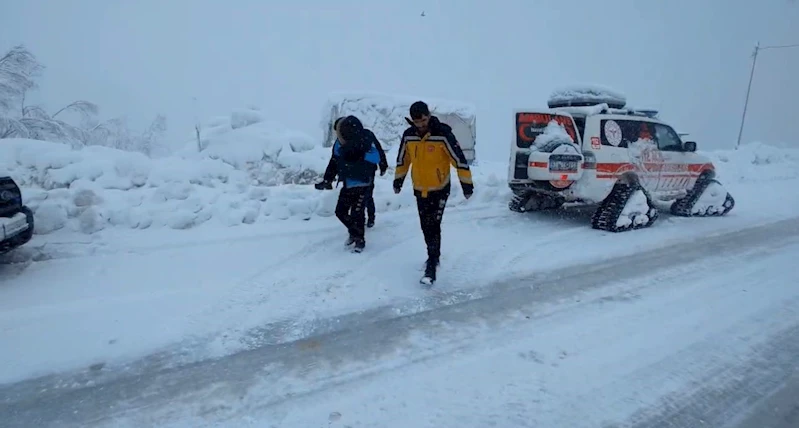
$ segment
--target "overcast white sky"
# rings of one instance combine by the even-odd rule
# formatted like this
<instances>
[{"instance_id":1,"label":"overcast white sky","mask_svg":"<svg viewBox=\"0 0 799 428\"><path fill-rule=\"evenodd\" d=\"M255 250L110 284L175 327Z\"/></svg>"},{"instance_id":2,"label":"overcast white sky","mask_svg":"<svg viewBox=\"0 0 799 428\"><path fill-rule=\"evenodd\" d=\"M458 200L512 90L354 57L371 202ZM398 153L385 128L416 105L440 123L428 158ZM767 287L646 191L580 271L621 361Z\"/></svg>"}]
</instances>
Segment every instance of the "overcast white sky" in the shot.
<instances>
[{"instance_id":1,"label":"overcast white sky","mask_svg":"<svg viewBox=\"0 0 799 428\"><path fill-rule=\"evenodd\" d=\"M23 42L47 66L37 98L51 109L78 98L98 102L104 117L127 115L141 127L158 112L166 114L174 141L190 138L194 117L208 118L253 103L287 126L320 135L319 123L323 102L330 91L375 91L471 101L478 106L478 156L502 160L507 158L513 108L545 106L547 96L555 85L595 81L626 93L631 104L657 108L683 132L690 132L703 148L732 147L736 140L755 41L765 44L799 44L799 4L793 0L459 0L216 0L5 0L0 8L0 50ZM744 140L799 142L795 130L799 92L799 49L763 51L758 61Z\"/></svg>"}]
</instances>

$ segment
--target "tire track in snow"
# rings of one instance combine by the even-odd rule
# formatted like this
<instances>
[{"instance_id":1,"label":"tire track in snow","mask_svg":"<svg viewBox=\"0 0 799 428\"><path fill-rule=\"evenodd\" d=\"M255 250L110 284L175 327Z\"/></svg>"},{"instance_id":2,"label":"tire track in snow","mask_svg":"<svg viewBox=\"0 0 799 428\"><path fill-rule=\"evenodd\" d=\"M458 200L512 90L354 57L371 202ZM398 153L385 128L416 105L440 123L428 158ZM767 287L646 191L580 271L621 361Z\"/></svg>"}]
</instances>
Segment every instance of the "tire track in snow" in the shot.
<instances>
[{"instance_id":1,"label":"tire track in snow","mask_svg":"<svg viewBox=\"0 0 799 428\"><path fill-rule=\"evenodd\" d=\"M0 396L6 397L0 406L0 413L13 416L7 421L13 426L39 421L42 427L52 423L62 426L112 420L128 411L142 410L154 415L164 410L163 403L170 407L216 397L232 404L231 397L243 397L259 380L272 379L269 391L258 391L266 396L259 403L266 405L282 402L333 383L350 381L358 373L370 375L369 362L401 350L416 358L432 358L451 349L435 346L428 355L407 335L424 331L439 339L458 333L446 324L474 323L476 319L511 316L532 304L540 317L583 304L578 295L624 278L633 282L635 277L650 275L659 269L668 270L683 264L690 264L709 256L731 257L753 251L737 244L745 241L749 246L778 251L780 247L796 241L799 230L799 219L772 224L720 235L704 240L701 246L673 246L637 254L625 259L563 269L473 289L466 293L452 293L448 298L433 296L405 307L383 307L326 320L319 320L304 330L312 335L299 341L276 345L261 344L256 348L223 358L170 367L146 364L126 368L123 372L106 372L70 374L37 379L0 388ZM228 411L224 407L207 411L224 416ZM310 388L295 379L312 379ZM279 330L285 326L263 326L264 330ZM346 361L360 363L348 371ZM468 341L455 346L468 346ZM339 377L331 374L338 369Z\"/></svg>"},{"instance_id":2,"label":"tire track in snow","mask_svg":"<svg viewBox=\"0 0 799 428\"><path fill-rule=\"evenodd\" d=\"M289 231L273 230L264 232L258 230L258 226L266 225L271 226L277 225L280 220L271 221L267 224L242 225L239 227L249 227L255 229L254 233L243 236L196 239L175 243L151 245L135 245L123 248L114 248L103 242L80 242L76 241L58 242L47 242L37 245L29 245L16 250L18 254L7 258L7 263L43 262L63 259L86 258L125 254L149 254L162 251L237 243L257 242L275 238L300 237L324 234L339 233L342 227L334 216L319 217L316 221L322 221L326 224L316 222L299 223L291 222ZM457 216L473 212L490 210L497 207L490 203L483 203L468 206L460 205L447 209ZM380 216L394 217L399 216L417 216L415 208L403 208L398 210L379 212ZM204 232L203 227L187 230L184 232ZM172 229L165 229L167 233L180 233ZM77 247L86 248L76 252ZM218 233L220 229L215 229L212 233ZM310 227L300 227L301 223ZM399 222L392 220L394 224ZM460 222L469 222L464 220Z\"/></svg>"},{"instance_id":3,"label":"tire track in snow","mask_svg":"<svg viewBox=\"0 0 799 428\"><path fill-rule=\"evenodd\" d=\"M741 417L763 400L757 397L768 397L786 383L788 378L797 370L799 350L799 322L795 308L799 300L795 299L768 315L783 312L791 312L796 322L781 330L764 344L753 347L753 354L737 356L740 360L737 364L729 363L713 367L707 367L697 375L690 388L666 396L634 415L628 424L608 424L603 428L617 428L622 426L634 428L690 428L703 426L714 427L737 427ZM771 428L794 428L799 418L788 419L777 425L767 425ZM716 356L719 360L729 359L730 355L721 351ZM750 331L748 338L760 333ZM691 371L701 370L696 367L690 367ZM746 330L746 326L739 325L740 330ZM754 424L762 428L766 424ZM799 404L798 397L793 403Z\"/></svg>"},{"instance_id":4,"label":"tire track in snow","mask_svg":"<svg viewBox=\"0 0 799 428\"><path fill-rule=\"evenodd\" d=\"M300 326L307 322L318 318L315 305L309 307L308 302L325 301L324 295L335 300L337 295L346 294L350 284L358 284L368 281L374 281L373 273L382 269L372 269L373 264L395 259L385 254L396 251L404 252L405 245L412 240L421 240L421 231L414 233L397 226L407 226L407 222L402 222L392 219L382 222L373 229L367 229L367 246L363 253L353 254L342 245L347 233L341 228L307 244L300 249L241 278L227 291L220 302L194 315L189 323L199 327L196 331L210 332L219 331L217 338L208 342L207 338L197 342L211 345L208 350L184 351L184 355L193 352L216 354L238 351L267 343L280 343L298 338L302 330ZM275 288L283 290L278 296L281 300L271 307L279 307L279 314L271 313L269 317L276 317L270 324L285 326L278 331L284 332L291 331L291 336L269 334L261 329L223 320L240 321L242 313L252 313L256 325L262 325L258 311L275 298ZM502 215L488 215L479 218L483 220L506 217ZM473 219L455 219L454 224L473 222ZM297 260L302 260L302 265L298 265ZM230 325L239 325L231 329ZM295 287L296 283L304 286Z\"/></svg>"},{"instance_id":5,"label":"tire track in snow","mask_svg":"<svg viewBox=\"0 0 799 428\"><path fill-rule=\"evenodd\" d=\"M532 336L527 342L540 350L559 340L555 336L569 338L560 356L533 354L539 363L563 368L532 370L549 373L520 400L534 396L542 400L541 406L526 402L521 409L496 409L496 417L485 418L494 400L480 401L478 419L467 417L476 427L511 418L507 412L520 412L521 421L532 426L561 426L569 416L569 426L630 426L601 424L603 414L608 419L642 405L665 389L689 386L694 382L706 386L738 379L741 373L750 373L753 383L742 391L749 398L758 395L763 386L785 377L792 367L786 365L799 351L799 321L796 310L799 299L798 291L784 288L787 278L783 275L768 285L770 296L757 295L752 310L742 310L727 319L713 320L714 316L738 309L746 298L741 289L731 290L727 282L716 282L709 286L701 285L708 278L703 268L731 272L743 262L758 262L762 256L778 255L787 243L795 247L795 237L766 247L720 254L707 264L700 262L665 270L652 278L628 279L619 284L570 296L565 304L522 312L516 317L531 319L508 327L498 320L501 315L490 311L481 315L488 330L504 332L486 339L459 324L447 325L452 319L441 313L432 316L445 323L431 326L423 322L412 322L415 329L431 327L422 338L418 332L410 346L397 345L389 351L395 364L364 363L343 368L338 363L329 368L323 363L309 364L296 374L310 384L307 390L297 386L288 393L261 390L249 403L217 410L221 420L230 423L268 408L273 421L281 419L270 411L273 405L280 409L283 402L291 400L295 415L314 410L313 402L339 394L319 391L350 383L340 393L358 395L360 382L396 369L402 371L387 378L411 376L403 366L433 359L441 360L421 366L451 367L451 356L466 353L479 355L487 349L514 351L507 341ZM662 338L661 352L636 352L637 342L650 342L654 325L670 326L669 322L697 327L698 335L679 328L674 331L687 333L688 339L677 337L670 351L668 333ZM568 397L556 382L592 359L596 354L612 373L586 378L584 382L572 383ZM354 343L339 344L340 338L334 343L323 341L316 346L325 354ZM265 373L270 385L278 389L283 385L281 374ZM696 297L714 297L712 311L703 311ZM387 393L384 403L398 410L396 402L403 395ZM454 425L452 417L426 422L433 426ZM630 362L610 364L606 358L609 351ZM678 427L721 426L716 424L700 424L698 419L684 425L662 425ZM757 374L759 360L761 367L771 360L770 372ZM609 343L628 344L627 348L613 351ZM436 410L447 414L446 399ZM426 397L439 396L447 391L427 392ZM605 273L597 272L598 282L608 278ZM515 303L500 306L507 314ZM631 301L629 310L614 310ZM758 277L763 272L749 272L746 277ZM624 325L613 328L616 316ZM746 352L750 346L757 350L755 356ZM448 392L458 393L457 382ZM502 301L513 302L511 296L503 296ZM420 349L419 341L430 344ZM537 327L529 323L537 321L543 324ZM680 320L669 320L676 315L682 316ZM380 401L374 401L374 407L382 406ZM392 328L384 334L396 334ZM581 322L570 323L577 316ZM369 382L373 389L379 382ZM715 406L725 406L721 399ZM199 419L198 426L208 421ZM306 419L301 427L312 422ZM424 426L424 419L415 422Z\"/></svg>"}]
</instances>

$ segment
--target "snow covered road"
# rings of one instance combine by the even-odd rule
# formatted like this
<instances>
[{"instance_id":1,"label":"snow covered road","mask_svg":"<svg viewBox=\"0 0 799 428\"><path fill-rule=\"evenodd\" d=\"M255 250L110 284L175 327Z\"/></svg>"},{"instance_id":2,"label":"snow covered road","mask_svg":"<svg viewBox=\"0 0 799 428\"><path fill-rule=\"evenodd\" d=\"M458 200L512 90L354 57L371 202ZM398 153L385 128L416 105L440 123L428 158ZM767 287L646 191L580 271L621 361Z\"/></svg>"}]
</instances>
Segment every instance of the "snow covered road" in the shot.
<instances>
[{"instance_id":1,"label":"snow covered road","mask_svg":"<svg viewBox=\"0 0 799 428\"><path fill-rule=\"evenodd\" d=\"M0 353L0 383L11 383L34 377L75 370L92 375L92 367L103 366L103 373L131 372L131 363L146 357L167 366L194 362L342 328L343 320L383 319L476 298L496 283L576 264L623 258L648 249L677 244L692 245L701 237L794 217L799 207L796 179L769 183L767 193L759 183L731 185L739 204L728 217L697 219L663 216L653 228L622 234L601 233L589 228L590 210L582 209L520 215L497 203L456 207L445 212L442 266L435 294L420 289L417 280L426 254L415 211L405 210L380 214L377 226L367 233L367 251L356 256L342 250L342 229L334 218L186 232L158 230L129 232L105 231L84 242L50 240L45 246L32 246L43 261L31 263L26 269L0 265L0 342L7 351Z\"/></svg>"},{"instance_id":2,"label":"snow covered road","mask_svg":"<svg viewBox=\"0 0 799 428\"><path fill-rule=\"evenodd\" d=\"M799 219L723 232L707 238L699 245L668 245L601 262L560 269L497 283L455 303L391 318L369 311L338 319L346 328L287 344L257 346L219 359L166 368L151 360L141 369L58 375L0 387L0 414L7 426L60 426L102 424L114 426L203 426L218 423L230 426L342 427L381 426L692 426L733 426L764 399L786 387L799 362L799 289L793 265L799 252Z\"/></svg>"}]
</instances>

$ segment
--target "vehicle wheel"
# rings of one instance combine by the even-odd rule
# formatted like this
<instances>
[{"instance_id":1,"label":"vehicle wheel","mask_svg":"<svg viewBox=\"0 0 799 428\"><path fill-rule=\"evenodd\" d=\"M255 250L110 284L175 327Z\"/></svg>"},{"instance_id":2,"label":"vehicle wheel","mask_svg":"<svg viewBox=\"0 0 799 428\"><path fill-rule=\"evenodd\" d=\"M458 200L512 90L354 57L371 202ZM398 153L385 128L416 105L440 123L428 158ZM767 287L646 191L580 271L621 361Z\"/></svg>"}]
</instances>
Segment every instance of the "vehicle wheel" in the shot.
<instances>
[{"instance_id":1,"label":"vehicle wheel","mask_svg":"<svg viewBox=\"0 0 799 428\"><path fill-rule=\"evenodd\" d=\"M591 222L594 229L604 230L612 232L620 232L649 227L659 218L659 213L647 191L636 182L630 183L617 183L608 196L600 205L592 216Z\"/></svg>"},{"instance_id":2,"label":"vehicle wheel","mask_svg":"<svg viewBox=\"0 0 799 428\"><path fill-rule=\"evenodd\" d=\"M530 192L522 195L518 195L514 194L509 203L509 210L516 212L525 212L549 210L561 208L565 200L562 198L546 195L538 194L534 192Z\"/></svg>"},{"instance_id":3,"label":"vehicle wheel","mask_svg":"<svg viewBox=\"0 0 799 428\"><path fill-rule=\"evenodd\" d=\"M513 194L510 201L508 205L510 210L512 211L521 213L525 212L524 206L531 195L529 194L520 195L516 194Z\"/></svg>"},{"instance_id":4,"label":"vehicle wheel","mask_svg":"<svg viewBox=\"0 0 799 428\"><path fill-rule=\"evenodd\" d=\"M698 217L721 216L725 215L734 207L735 203L734 199L718 181L707 176L703 176L698 179L693 188L685 197L677 200L673 203L670 209L671 214L676 216L691 217Z\"/></svg>"}]
</instances>

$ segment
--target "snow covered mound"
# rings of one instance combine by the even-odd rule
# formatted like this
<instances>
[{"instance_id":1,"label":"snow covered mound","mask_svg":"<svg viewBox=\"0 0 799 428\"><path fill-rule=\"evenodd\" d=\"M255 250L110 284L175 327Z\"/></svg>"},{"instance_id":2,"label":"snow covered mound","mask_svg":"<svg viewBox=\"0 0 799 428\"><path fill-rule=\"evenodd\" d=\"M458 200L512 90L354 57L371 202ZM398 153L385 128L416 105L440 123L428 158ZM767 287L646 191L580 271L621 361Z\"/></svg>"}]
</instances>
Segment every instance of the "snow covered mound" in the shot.
<instances>
[{"instance_id":1,"label":"snow covered mound","mask_svg":"<svg viewBox=\"0 0 799 428\"><path fill-rule=\"evenodd\" d=\"M331 150L323 148L321 142L304 133L287 129L277 123L268 120L259 110L252 108L236 110L231 115L214 118L201 126L199 144L196 137L175 155L185 160L218 160L239 170L246 171L248 178L258 185L307 184L315 181L325 169Z\"/></svg>"},{"instance_id":2,"label":"snow covered mound","mask_svg":"<svg viewBox=\"0 0 799 428\"><path fill-rule=\"evenodd\" d=\"M315 182L326 166L331 151L303 134L290 131L264 120L252 111L217 119L201 133L202 151L198 152L196 142L175 155L153 159L142 154L97 146L75 149L63 144L27 139L0 139L0 174L12 176L22 188L25 202L35 211L37 235L61 230L93 233L109 227L142 229L163 227L185 229L207 224L230 226L288 219L310 220L316 217L333 217L338 191L316 191L310 183ZM799 179L799 149L781 149L758 143L741 146L740 150L705 152L716 165L722 183ZM476 195L466 202L456 181L448 205L473 204L505 205L511 195L506 183L507 164L485 162L473 167ZM406 208L415 209L415 200L409 185L400 195L393 195L391 182L393 176L390 170L384 177L377 176L375 199L377 213ZM557 127L550 128L552 138L563 138Z\"/></svg>"},{"instance_id":3,"label":"snow covered mound","mask_svg":"<svg viewBox=\"0 0 799 428\"><path fill-rule=\"evenodd\" d=\"M294 218L303 220L333 216L338 191L316 191L311 184L270 185L270 180L261 180L259 174L308 174L308 181L315 181L323 171L331 150L317 146L308 150L299 150L293 144L305 141L300 134L271 132L260 123L236 129L235 138L221 134L209 139L209 146L199 154L187 148L178 155L153 159L137 153L97 146L75 149L63 144L27 139L0 139L0 175L10 175L22 189L24 201L34 212L36 220L35 234L46 234L61 230L95 233L108 227L119 227L139 229L164 227L186 229L209 223L228 226ZM473 173L480 192L470 202L488 202L507 196L503 174L505 165L489 165ZM410 187L399 196L391 192L393 175L389 173L378 179L375 199L377 212L416 206ZM450 203L456 205L465 202L456 183ZM265 161L261 152L271 159Z\"/></svg>"},{"instance_id":4,"label":"snow covered mound","mask_svg":"<svg viewBox=\"0 0 799 428\"><path fill-rule=\"evenodd\" d=\"M410 105L416 101L422 100L427 103L432 113L451 125L456 136L461 143L462 148L469 159L469 151L473 152L476 136L475 125L476 109L474 105L465 102L383 94L375 93L333 93L329 97L323 113L322 127L325 134L325 146L331 146L335 140L335 135L332 131L332 123L338 117L349 115L355 115L363 122L366 127L371 129L387 150L398 145L402 134L409 125L404 118L409 116Z\"/></svg>"},{"instance_id":5,"label":"snow covered mound","mask_svg":"<svg viewBox=\"0 0 799 428\"><path fill-rule=\"evenodd\" d=\"M583 84L558 88L552 92L548 100L548 106L551 108L569 106L584 106L606 103L610 108L622 109L627 103L626 96L610 88L599 85L593 85Z\"/></svg>"},{"instance_id":6,"label":"snow covered mound","mask_svg":"<svg viewBox=\"0 0 799 428\"><path fill-rule=\"evenodd\" d=\"M738 150L726 150L701 152L711 159L716 168L719 179L723 182L763 182L799 178L799 148L780 148L758 142L747 144L742 144Z\"/></svg>"}]
</instances>

